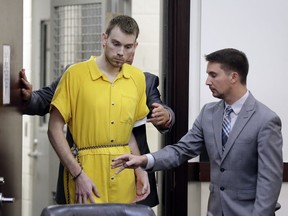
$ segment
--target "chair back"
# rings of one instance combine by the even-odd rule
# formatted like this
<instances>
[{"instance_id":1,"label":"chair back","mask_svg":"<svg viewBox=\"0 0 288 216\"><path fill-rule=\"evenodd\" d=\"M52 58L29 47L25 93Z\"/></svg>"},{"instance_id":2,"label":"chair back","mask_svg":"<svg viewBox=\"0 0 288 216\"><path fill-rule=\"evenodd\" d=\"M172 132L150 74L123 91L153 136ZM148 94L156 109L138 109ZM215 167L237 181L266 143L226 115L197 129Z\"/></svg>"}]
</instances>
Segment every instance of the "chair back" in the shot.
<instances>
[{"instance_id":1,"label":"chair back","mask_svg":"<svg viewBox=\"0 0 288 216\"><path fill-rule=\"evenodd\" d=\"M152 209L148 206L137 204L76 204L70 205L66 204L68 205L55 205L49 206L43 209L41 216L98 216L96 215L103 216L120 216L118 215L125 216L155 216L155 215Z\"/></svg>"}]
</instances>

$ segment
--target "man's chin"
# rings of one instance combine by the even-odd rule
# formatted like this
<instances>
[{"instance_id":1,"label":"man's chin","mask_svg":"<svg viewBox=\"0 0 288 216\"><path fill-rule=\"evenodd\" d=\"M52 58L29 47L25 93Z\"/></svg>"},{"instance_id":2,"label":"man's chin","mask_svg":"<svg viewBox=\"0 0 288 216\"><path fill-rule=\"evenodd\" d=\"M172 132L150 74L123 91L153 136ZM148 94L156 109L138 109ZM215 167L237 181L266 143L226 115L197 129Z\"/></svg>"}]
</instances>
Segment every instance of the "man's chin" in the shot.
<instances>
[{"instance_id":1,"label":"man's chin","mask_svg":"<svg viewBox=\"0 0 288 216\"><path fill-rule=\"evenodd\" d=\"M212 92L212 96L216 98L220 98L220 95L216 92Z\"/></svg>"},{"instance_id":2,"label":"man's chin","mask_svg":"<svg viewBox=\"0 0 288 216\"><path fill-rule=\"evenodd\" d=\"M116 62L112 65L114 65L114 67L123 67L121 66L125 63L123 62Z\"/></svg>"}]
</instances>

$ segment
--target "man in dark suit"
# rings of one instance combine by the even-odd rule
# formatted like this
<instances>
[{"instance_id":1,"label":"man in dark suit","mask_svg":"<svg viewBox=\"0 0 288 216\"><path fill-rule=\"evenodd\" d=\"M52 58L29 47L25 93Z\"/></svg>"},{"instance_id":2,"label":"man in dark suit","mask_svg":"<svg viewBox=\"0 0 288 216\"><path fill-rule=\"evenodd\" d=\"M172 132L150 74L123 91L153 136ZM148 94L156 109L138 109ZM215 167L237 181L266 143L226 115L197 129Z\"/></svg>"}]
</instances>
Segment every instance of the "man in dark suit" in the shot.
<instances>
[{"instance_id":1,"label":"man in dark suit","mask_svg":"<svg viewBox=\"0 0 288 216\"><path fill-rule=\"evenodd\" d=\"M152 123L161 133L169 132L175 121L175 118L173 110L167 106L163 104L160 98L160 94L158 88L159 83L159 79L157 76L145 71L146 85L147 105L151 111L148 121ZM25 74L25 70L24 69L20 71L20 78L23 85L22 92L22 96L24 104L23 114L34 115L46 115L49 111L51 101L56 88L61 77L56 80L49 86L40 89L36 91L32 91L32 85L28 81ZM146 131L146 125L142 125L133 128L133 133L135 137L141 154L145 154L150 152L149 147L147 142ZM139 203L153 207L159 204L156 181L154 173L149 173L150 193L147 198ZM63 167L60 163L59 172L57 185L56 198L56 202L59 204L65 204L66 202L64 193L63 182ZM70 145L73 144L73 140L71 134L68 132L66 137Z\"/></svg>"},{"instance_id":2,"label":"man in dark suit","mask_svg":"<svg viewBox=\"0 0 288 216\"><path fill-rule=\"evenodd\" d=\"M207 63L207 78L206 83L209 87L213 96L220 99L220 101L206 104L202 109L193 126L180 140L177 144L168 146L154 153L140 156L126 155L115 158L112 167L121 167L118 172L126 168L134 168L140 166L148 170L159 170L168 169L178 166L184 162L199 155L205 145L210 161L210 176L211 182L209 187L210 191L207 214L209 216L272 216L277 206L277 201L282 183L282 174L283 170L281 121L277 114L260 102L256 100L246 86L246 82L249 66L247 58L243 52L230 48L216 51L206 56Z\"/></svg>"}]
</instances>

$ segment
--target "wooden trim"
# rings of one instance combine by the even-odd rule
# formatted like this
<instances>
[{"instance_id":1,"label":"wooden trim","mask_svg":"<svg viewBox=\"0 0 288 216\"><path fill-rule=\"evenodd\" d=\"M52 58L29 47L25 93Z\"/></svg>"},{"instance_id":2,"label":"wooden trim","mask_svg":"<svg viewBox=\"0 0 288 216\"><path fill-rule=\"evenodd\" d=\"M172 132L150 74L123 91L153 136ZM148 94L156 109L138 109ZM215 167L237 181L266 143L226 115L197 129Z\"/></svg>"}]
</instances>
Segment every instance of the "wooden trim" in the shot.
<instances>
[{"instance_id":1,"label":"wooden trim","mask_svg":"<svg viewBox=\"0 0 288 216\"><path fill-rule=\"evenodd\" d=\"M188 163L188 182L191 181L200 181L200 169L199 167L201 163L197 162L190 162L192 163Z\"/></svg>"},{"instance_id":2,"label":"wooden trim","mask_svg":"<svg viewBox=\"0 0 288 216\"><path fill-rule=\"evenodd\" d=\"M288 162L284 162L283 165L283 182L288 182Z\"/></svg>"},{"instance_id":3,"label":"wooden trim","mask_svg":"<svg viewBox=\"0 0 288 216\"><path fill-rule=\"evenodd\" d=\"M192 163L188 163L188 182L195 181L205 182L209 182L210 180L210 166L209 162L190 162ZM288 182L288 162L284 162L283 165L283 182Z\"/></svg>"}]
</instances>

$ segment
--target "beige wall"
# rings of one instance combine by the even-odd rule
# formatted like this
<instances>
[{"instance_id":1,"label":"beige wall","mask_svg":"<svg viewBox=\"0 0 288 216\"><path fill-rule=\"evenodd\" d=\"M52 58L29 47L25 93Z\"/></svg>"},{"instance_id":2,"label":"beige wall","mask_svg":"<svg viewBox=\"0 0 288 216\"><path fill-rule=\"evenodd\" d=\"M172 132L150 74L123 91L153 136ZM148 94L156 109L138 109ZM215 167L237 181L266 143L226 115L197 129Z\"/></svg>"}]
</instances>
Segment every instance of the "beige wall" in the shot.
<instances>
[{"instance_id":1,"label":"beige wall","mask_svg":"<svg viewBox=\"0 0 288 216\"><path fill-rule=\"evenodd\" d=\"M160 0L146 0L145 2L141 0L132 0L132 16L137 22L139 26L140 30L140 34L138 40L139 44L137 48L135 56L134 65L144 71L147 71L154 74L158 76L159 74L159 40L160 10ZM158 136L159 134L152 124L147 124L148 143L152 152L158 149Z\"/></svg>"}]
</instances>

